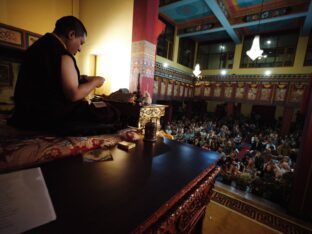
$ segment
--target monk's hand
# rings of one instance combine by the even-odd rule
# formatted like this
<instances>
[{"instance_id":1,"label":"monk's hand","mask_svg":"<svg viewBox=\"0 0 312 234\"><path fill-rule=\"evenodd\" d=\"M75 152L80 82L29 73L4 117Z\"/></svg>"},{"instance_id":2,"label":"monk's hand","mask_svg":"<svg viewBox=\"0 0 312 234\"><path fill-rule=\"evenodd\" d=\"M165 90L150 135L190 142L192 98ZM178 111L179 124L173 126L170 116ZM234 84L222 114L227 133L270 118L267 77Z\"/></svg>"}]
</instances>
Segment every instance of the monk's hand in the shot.
<instances>
[{"instance_id":1,"label":"monk's hand","mask_svg":"<svg viewBox=\"0 0 312 234\"><path fill-rule=\"evenodd\" d=\"M93 75L92 80L95 84L96 87L98 88L102 86L105 81L105 78L104 78L100 76L94 76Z\"/></svg>"}]
</instances>

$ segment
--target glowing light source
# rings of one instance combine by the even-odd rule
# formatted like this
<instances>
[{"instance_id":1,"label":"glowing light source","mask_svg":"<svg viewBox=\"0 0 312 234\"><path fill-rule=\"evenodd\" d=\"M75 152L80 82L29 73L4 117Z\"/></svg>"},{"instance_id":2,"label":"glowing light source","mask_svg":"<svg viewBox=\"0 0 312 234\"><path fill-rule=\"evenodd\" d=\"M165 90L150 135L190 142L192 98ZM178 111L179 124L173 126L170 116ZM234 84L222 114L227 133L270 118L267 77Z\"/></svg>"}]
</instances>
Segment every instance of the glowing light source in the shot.
<instances>
[{"instance_id":1,"label":"glowing light source","mask_svg":"<svg viewBox=\"0 0 312 234\"><path fill-rule=\"evenodd\" d=\"M258 35L257 34L253 40L252 47L251 45L250 51L249 49L246 53L250 58L250 59L254 61L256 59L261 56L262 56L263 50L260 49L260 36Z\"/></svg>"},{"instance_id":2,"label":"glowing light source","mask_svg":"<svg viewBox=\"0 0 312 234\"><path fill-rule=\"evenodd\" d=\"M200 73L201 75L200 65L198 64L196 64L194 69L193 72L194 76L198 78L199 78Z\"/></svg>"},{"instance_id":3,"label":"glowing light source","mask_svg":"<svg viewBox=\"0 0 312 234\"><path fill-rule=\"evenodd\" d=\"M169 66L168 63L164 62L166 63L163 63L163 67L166 68Z\"/></svg>"},{"instance_id":4,"label":"glowing light source","mask_svg":"<svg viewBox=\"0 0 312 234\"><path fill-rule=\"evenodd\" d=\"M264 74L267 76L270 76L272 74L271 70L266 70Z\"/></svg>"},{"instance_id":5,"label":"glowing light source","mask_svg":"<svg viewBox=\"0 0 312 234\"><path fill-rule=\"evenodd\" d=\"M250 59L254 61L256 59L262 56L263 50L261 50L260 45L260 36L258 35L256 35L253 40L251 48L246 53L250 58ZM261 9L261 11L259 15L258 27L258 31L259 31L260 23L262 16L263 4L264 0L262 0Z\"/></svg>"},{"instance_id":6,"label":"glowing light source","mask_svg":"<svg viewBox=\"0 0 312 234\"><path fill-rule=\"evenodd\" d=\"M103 40L103 42L93 49L92 53L97 54L96 67L96 75L104 77L105 81L101 88L98 91L99 93L107 95L120 89L121 88L125 88L129 89L130 70L131 60L131 44L125 43L122 39L118 41L115 37ZM124 56L120 56L121 53Z\"/></svg>"},{"instance_id":7,"label":"glowing light source","mask_svg":"<svg viewBox=\"0 0 312 234\"><path fill-rule=\"evenodd\" d=\"M221 70L221 75L226 75L227 73L227 71L225 70Z\"/></svg>"}]
</instances>

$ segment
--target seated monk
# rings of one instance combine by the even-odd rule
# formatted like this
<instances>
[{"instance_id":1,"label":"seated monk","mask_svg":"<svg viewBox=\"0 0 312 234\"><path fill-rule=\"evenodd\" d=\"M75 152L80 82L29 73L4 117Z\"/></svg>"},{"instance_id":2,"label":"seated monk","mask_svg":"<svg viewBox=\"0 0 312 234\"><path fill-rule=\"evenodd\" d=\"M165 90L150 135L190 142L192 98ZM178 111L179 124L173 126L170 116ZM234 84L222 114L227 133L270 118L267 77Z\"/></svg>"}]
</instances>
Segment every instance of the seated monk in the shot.
<instances>
[{"instance_id":1,"label":"seated monk","mask_svg":"<svg viewBox=\"0 0 312 234\"><path fill-rule=\"evenodd\" d=\"M59 19L56 23L53 33L47 33L34 43L26 52L24 61L21 66L16 84L14 96L15 109L11 118L8 123L19 128L33 130L59 130L65 132L70 128L80 126L84 123L91 125L94 123L114 125L119 123L119 111L111 106L107 105L101 108L97 108L93 105L88 103L85 99L96 87L100 87L105 81L104 77L95 76L82 78L78 69L74 55L82 50L81 49L86 40L87 32L82 22L73 16L66 16Z\"/></svg>"}]
</instances>

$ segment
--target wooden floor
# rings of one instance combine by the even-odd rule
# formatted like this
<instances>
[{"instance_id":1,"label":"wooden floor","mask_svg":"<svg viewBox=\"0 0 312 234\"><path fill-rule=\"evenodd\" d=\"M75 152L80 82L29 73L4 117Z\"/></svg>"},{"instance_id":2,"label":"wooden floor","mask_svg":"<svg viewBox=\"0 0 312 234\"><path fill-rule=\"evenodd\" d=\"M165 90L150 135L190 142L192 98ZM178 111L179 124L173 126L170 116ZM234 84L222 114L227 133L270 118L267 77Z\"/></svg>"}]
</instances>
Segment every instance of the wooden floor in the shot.
<instances>
[{"instance_id":1,"label":"wooden floor","mask_svg":"<svg viewBox=\"0 0 312 234\"><path fill-rule=\"evenodd\" d=\"M205 234L232 234L230 233L246 234L267 233L265 234L277 233L281 233L267 226L257 222L228 208L217 203L212 201L207 208L206 213L203 224L202 233Z\"/></svg>"},{"instance_id":2,"label":"wooden floor","mask_svg":"<svg viewBox=\"0 0 312 234\"><path fill-rule=\"evenodd\" d=\"M264 199L236 190L229 186L223 185L222 183L216 182L216 186L210 203L207 208L202 228L202 233L225 234L237 233L241 234L274 233L312 233L312 224L295 218L289 215L279 206Z\"/></svg>"}]
</instances>

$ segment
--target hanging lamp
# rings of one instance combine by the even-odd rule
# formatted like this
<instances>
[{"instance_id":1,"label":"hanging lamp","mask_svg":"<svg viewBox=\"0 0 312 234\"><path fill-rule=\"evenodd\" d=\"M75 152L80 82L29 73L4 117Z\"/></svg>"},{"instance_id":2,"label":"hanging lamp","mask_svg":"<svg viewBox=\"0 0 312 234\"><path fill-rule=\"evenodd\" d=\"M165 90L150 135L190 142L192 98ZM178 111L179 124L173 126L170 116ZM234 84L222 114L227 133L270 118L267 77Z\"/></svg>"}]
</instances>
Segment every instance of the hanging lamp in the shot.
<instances>
[{"instance_id":1,"label":"hanging lamp","mask_svg":"<svg viewBox=\"0 0 312 234\"><path fill-rule=\"evenodd\" d=\"M196 78L199 78L200 73L201 75L200 65L198 64L196 64L194 69L193 72L193 73Z\"/></svg>"},{"instance_id":2,"label":"hanging lamp","mask_svg":"<svg viewBox=\"0 0 312 234\"><path fill-rule=\"evenodd\" d=\"M256 59L262 56L263 52L260 47L260 36L258 35L256 35L253 40L251 48L246 53L249 57L250 59L254 61ZM258 31L259 33L259 30L261 18L263 7L263 0L262 1L261 10L259 16Z\"/></svg>"},{"instance_id":3,"label":"hanging lamp","mask_svg":"<svg viewBox=\"0 0 312 234\"><path fill-rule=\"evenodd\" d=\"M250 59L254 61L256 59L262 56L263 52L263 50L261 50L260 45L260 36L258 35L256 35L253 40L251 48L246 53L250 58Z\"/></svg>"}]
</instances>

